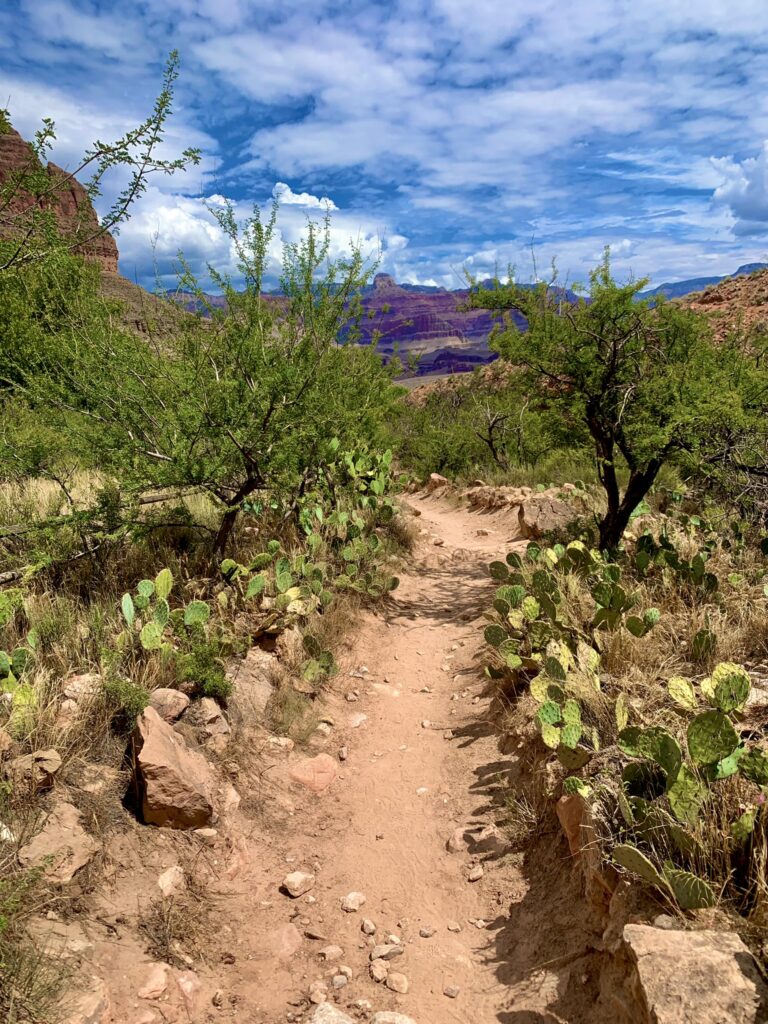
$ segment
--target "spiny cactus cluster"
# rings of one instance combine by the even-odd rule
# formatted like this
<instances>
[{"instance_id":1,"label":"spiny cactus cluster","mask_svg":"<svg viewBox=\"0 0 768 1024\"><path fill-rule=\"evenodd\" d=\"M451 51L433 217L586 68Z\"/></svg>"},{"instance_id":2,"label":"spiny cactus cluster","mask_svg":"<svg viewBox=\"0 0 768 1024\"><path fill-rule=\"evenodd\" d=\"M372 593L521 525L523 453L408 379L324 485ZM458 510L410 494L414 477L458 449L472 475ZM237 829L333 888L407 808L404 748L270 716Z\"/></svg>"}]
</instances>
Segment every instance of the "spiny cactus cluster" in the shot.
<instances>
[{"instance_id":1,"label":"spiny cactus cluster","mask_svg":"<svg viewBox=\"0 0 768 1024\"><path fill-rule=\"evenodd\" d=\"M166 650L173 651L171 640L174 633L179 633L184 626L188 629L204 625L209 620L211 613L210 606L204 601L194 600L185 606L171 611L168 599L172 590L174 581L170 569L164 568L158 572L154 580L144 579L138 583L135 594L125 593L121 600L121 611L127 627L118 639L118 647L126 647L137 634L142 648L146 651Z\"/></svg>"},{"instance_id":2,"label":"spiny cactus cluster","mask_svg":"<svg viewBox=\"0 0 768 1024\"><path fill-rule=\"evenodd\" d=\"M650 531L646 531L638 539L635 546L634 565L639 574L645 578L654 570L670 570L689 586L710 594L715 593L719 588L720 582L716 574L708 570L707 564L717 543L714 538L707 541L691 559L684 559L666 532L662 532L658 542Z\"/></svg>"},{"instance_id":3,"label":"spiny cactus cluster","mask_svg":"<svg viewBox=\"0 0 768 1024\"><path fill-rule=\"evenodd\" d=\"M27 641L30 646L17 648L9 652L0 649L0 695L6 695L5 699L10 706L10 711L6 724L9 732L16 737L23 736L34 717L34 711L37 702L34 688L23 678L31 662L35 637L28 637Z\"/></svg>"}]
</instances>

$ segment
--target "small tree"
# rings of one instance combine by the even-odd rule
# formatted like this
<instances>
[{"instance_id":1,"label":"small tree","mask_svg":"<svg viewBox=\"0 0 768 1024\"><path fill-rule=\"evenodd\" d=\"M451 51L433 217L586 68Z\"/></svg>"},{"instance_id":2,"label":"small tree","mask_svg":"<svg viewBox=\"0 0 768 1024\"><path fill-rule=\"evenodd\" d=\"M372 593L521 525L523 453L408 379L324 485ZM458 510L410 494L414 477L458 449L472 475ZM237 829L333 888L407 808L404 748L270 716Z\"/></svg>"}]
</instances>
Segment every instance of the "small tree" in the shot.
<instances>
[{"instance_id":1,"label":"small tree","mask_svg":"<svg viewBox=\"0 0 768 1024\"><path fill-rule=\"evenodd\" d=\"M607 495L607 510L599 524L599 543L602 550L616 549L635 510L646 495L666 462L681 456L706 459L709 437L724 429L740 432L765 415L766 399L759 366L735 343L714 344L705 319L678 305L659 301L655 308L637 297L648 282L641 280L620 285L611 277L608 251L590 276L590 296L573 301L564 291L543 283L532 289L510 284L471 288L470 305L502 312L515 309L524 313L529 327L521 332L508 316L493 334L492 346L505 358L524 370L529 388L561 413L576 429L586 425L593 443L599 478ZM620 486L621 469L627 472L626 486Z\"/></svg>"},{"instance_id":2,"label":"small tree","mask_svg":"<svg viewBox=\"0 0 768 1024\"><path fill-rule=\"evenodd\" d=\"M353 341L360 292L370 273L363 256L354 246L347 257L330 258L330 227L311 224L301 242L284 248L280 294L264 294L275 228L275 210L265 223L257 212L241 227L228 208L219 217L237 255L243 290L209 268L227 298L225 308L208 308L208 315L184 315L172 337L140 337L119 327L102 299L83 297L57 336L55 350L43 345L37 361L16 373L17 393L23 393L41 415L61 424L80 462L110 475L126 492L136 494L162 487L172 492L192 488L209 493L221 513L214 549L224 551L241 508L258 490L290 504L332 454L328 444L336 437L344 449L374 441L391 394L390 376L374 349L336 342L342 331ZM188 274L183 284L194 289L200 304L206 297Z\"/></svg>"}]
</instances>

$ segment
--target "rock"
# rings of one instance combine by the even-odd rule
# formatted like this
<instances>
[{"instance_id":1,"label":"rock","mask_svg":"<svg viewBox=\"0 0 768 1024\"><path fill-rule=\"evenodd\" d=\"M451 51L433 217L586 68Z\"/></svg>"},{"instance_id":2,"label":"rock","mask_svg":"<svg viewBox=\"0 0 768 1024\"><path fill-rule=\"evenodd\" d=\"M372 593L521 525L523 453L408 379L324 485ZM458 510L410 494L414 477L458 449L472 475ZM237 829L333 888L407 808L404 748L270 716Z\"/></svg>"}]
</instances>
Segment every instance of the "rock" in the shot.
<instances>
[{"instance_id":1,"label":"rock","mask_svg":"<svg viewBox=\"0 0 768 1024\"><path fill-rule=\"evenodd\" d=\"M529 497L520 506L518 514L518 520L521 536L528 539L538 539L546 534L555 533L564 529L575 519L576 513L570 505L549 494L543 493Z\"/></svg>"},{"instance_id":2,"label":"rock","mask_svg":"<svg viewBox=\"0 0 768 1024\"><path fill-rule=\"evenodd\" d=\"M163 720L170 723L179 719L190 705L190 696L176 689L161 687L151 692L150 699L150 706L155 709Z\"/></svg>"},{"instance_id":3,"label":"rock","mask_svg":"<svg viewBox=\"0 0 768 1024\"><path fill-rule=\"evenodd\" d=\"M289 960L298 952L302 945L302 936L294 924L287 923L262 935L258 944L259 955L268 958L276 957L281 960Z\"/></svg>"},{"instance_id":4,"label":"rock","mask_svg":"<svg viewBox=\"0 0 768 1024\"><path fill-rule=\"evenodd\" d=\"M319 952L319 954L324 961L328 962L332 962L336 960L340 960L343 955L343 948L337 945L333 944L323 948Z\"/></svg>"},{"instance_id":5,"label":"rock","mask_svg":"<svg viewBox=\"0 0 768 1024\"><path fill-rule=\"evenodd\" d=\"M509 848L509 844L505 839L503 835L495 825L490 824L484 827L476 836L472 836L471 843L471 849L473 853L480 854L485 854L497 857L501 856L508 852Z\"/></svg>"},{"instance_id":6,"label":"rock","mask_svg":"<svg viewBox=\"0 0 768 1024\"><path fill-rule=\"evenodd\" d=\"M377 1012L371 1020L370 1024L417 1024L412 1018L396 1012L389 1011Z\"/></svg>"},{"instance_id":7,"label":"rock","mask_svg":"<svg viewBox=\"0 0 768 1024\"><path fill-rule=\"evenodd\" d=\"M457 998L460 993L460 989L456 986L446 986L443 991L444 995L451 999Z\"/></svg>"},{"instance_id":8,"label":"rock","mask_svg":"<svg viewBox=\"0 0 768 1024\"><path fill-rule=\"evenodd\" d=\"M227 677L233 684L234 695L233 699L238 709L246 720L259 722L263 721L266 707L274 692L273 678L279 670L278 659L272 654L258 647L248 650L245 659L232 661L227 671Z\"/></svg>"},{"instance_id":9,"label":"rock","mask_svg":"<svg viewBox=\"0 0 768 1024\"><path fill-rule=\"evenodd\" d=\"M422 926L419 931L420 937L427 939L431 938L435 935L436 931L433 927L429 926Z\"/></svg>"},{"instance_id":10,"label":"rock","mask_svg":"<svg viewBox=\"0 0 768 1024\"><path fill-rule=\"evenodd\" d=\"M216 840L218 836L218 831L214 828L199 828L194 830L194 834L206 845L211 846L215 845Z\"/></svg>"},{"instance_id":11,"label":"rock","mask_svg":"<svg viewBox=\"0 0 768 1024\"><path fill-rule=\"evenodd\" d=\"M36 792L49 788L53 785L55 776L61 768L62 760L58 752L54 749L47 749L38 751L12 759L8 764L7 769L8 774L17 788L24 786Z\"/></svg>"},{"instance_id":12,"label":"rock","mask_svg":"<svg viewBox=\"0 0 768 1024\"><path fill-rule=\"evenodd\" d=\"M581 834L581 828L585 810L585 803L582 797L577 794L562 795L555 806L558 819L568 841L570 851L573 856L579 855L582 847Z\"/></svg>"},{"instance_id":13,"label":"rock","mask_svg":"<svg viewBox=\"0 0 768 1024\"><path fill-rule=\"evenodd\" d=\"M366 901L365 894L358 892L351 892L341 899L341 909L347 913L351 913L359 911Z\"/></svg>"},{"instance_id":14,"label":"rock","mask_svg":"<svg viewBox=\"0 0 768 1024\"><path fill-rule=\"evenodd\" d=\"M348 749L345 745L339 749L337 756L340 762L345 762L348 758Z\"/></svg>"},{"instance_id":15,"label":"rock","mask_svg":"<svg viewBox=\"0 0 768 1024\"><path fill-rule=\"evenodd\" d=\"M315 1010L312 1016L309 1020L309 1024L357 1024L354 1020L331 1003L322 1002Z\"/></svg>"},{"instance_id":16,"label":"rock","mask_svg":"<svg viewBox=\"0 0 768 1024\"><path fill-rule=\"evenodd\" d=\"M447 930L453 933L457 933L461 932L462 928L460 923L455 921L448 921L447 924Z\"/></svg>"},{"instance_id":17,"label":"rock","mask_svg":"<svg viewBox=\"0 0 768 1024\"><path fill-rule=\"evenodd\" d=\"M295 744L292 738L280 736L270 736L267 742L271 751L275 753L288 754L294 749Z\"/></svg>"},{"instance_id":18,"label":"rock","mask_svg":"<svg viewBox=\"0 0 768 1024\"><path fill-rule=\"evenodd\" d=\"M427 494L431 494L440 489L449 485L448 479L437 473L431 473L425 488Z\"/></svg>"},{"instance_id":19,"label":"rock","mask_svg":"<svg viewBox=\"0 0 768 1024\"><path fill-rule=\"evenodd\" d=\"M360 728L367 720L367 715L363 713L357 713L350 716L348 720L349 727L353 729Z\"/></svg>"},{"instance_id":20,"label":"rock","mask_svg":"<svg viewBox=\"0 0 768 1024\"><path fill-rule=\"evenodd\" d=\"M407 994L409 989L409 983L407 978L404 974L397 972L390 972L387 977L385 984L391 990L401 994Z\"/></svg>"},{"instance_id":21,"label":"rock","mask_svg":"<svg viewBox=\"0 0 768 1024\"><path fill-rule=\"evenodd\" d=\"M47 955L65 960L90 960L94 952L94 945L78 921L64 922L34 917L27 925L27 930L34 940L37 949Z\"/></svg>"},{"instance_id":22,"label":"rock","mask_svg":"<svg viewBox=\"0 0 768 1024\"><path fill-rule=\"evenodd\" d=\"M311 873L307 873L299 871L295 871L287 875L282 882L282 886L292 898L298 898L311 890L315 884L315 875Z\"/></svg>"},{"instance_id":23,"label":"rock","mask_svg":"<svg viewBox=\"0 0 768 1024\"><path fill-rule=\"evenodd\" d=\"M338 973L344 976L349 980L351 980L353 976L352 969L347 965L341 964L338 969Z\"/></svg>"},{"instance_id":24,"label":"rock","mask_svg":"<svg viewBox=\"0 0 768 1024\"><path fill-rule=\"evenodd\" d=\"M105 982L99 978L95 976L88 979L79 979L77 987L79 993L75 998L74 1003L71 1007L71 1013L63 1024L104 1024L111 1019L109 994Z\"/></svg>"},{"instance_id":25,"label":"rock","mask_svg":"<svg viewBox=\"0 0 768 1024\"><path fill-rule=\"evenodd\" d=\"M768 1008L768 989L762 979L746 946L735 933L706 930L667 932L647 925L627 924L623 933L626 950L634 970L621 1003L634 1008L632 1020L642 1024L753 1024L765 1021Z\"/></svg>"},{"instance_id":26,"label":"rock","mask_svg":"<svg viewBox=\"0 0 768 1024\"><path fill-rule=\"evenodd\" d=\"M380 944L373 947L370 956L370 960L373 961L377 959L390 960L402 955L404 951L401 944Z\"/></svg>"},{"instance_id":27,"label":"rock","mask_svg":"<svg viewBox=\"0 0 768 1024\"><path fill-rule=\"evenodd\" d=\"M365 918L361 924L361 929L363 933L370 936L375 934L377 926L372 920Z\"/></svg>"},{"instance_id":28,"label":"rock","mask_svg":"<svg viewBox=\"0 0 768 1024\"><path fill-rule=\"evenodd\" d=\"M473 867L470 871L468 877L468 882L475 882L481 879L484 874L484 870L482 865L478 864Z\"/></svg>"},{"instance_id":29,"label":"rock","mask_svg":"<svg viewBox=\"0 0 768 1024\"><path fill-rule=\"evenodd\" d=\"M337 974L332 977L331 982L332 986L335 990L339 990L344 987L349 983L349 979L346 975L342 974Z\"/></svg>"},{"instance_id":30,"label":"rock","mask_svg":"<svg viewBox=\"0 0 768 1024\"><path fill-rule=\"evenodd\" d=\"M177 829L198 829L210 825L215 816L213 789L209 768L204 758L198 753L189 749L184 740L162 719L154 708L148 707L138 717L133 736L135 759L135 782L141 797L141 813L144 823Z\"/></svg>"},{"instance_id":31,"label":"rock","mask_svg":"<svg viewBox=\"0 0 768 1024\"><path fill-rule=\"evenodd\" d=\"M103 682L100 674L90 672L70 676L64 682L62 689L64 697L77 703L85 702L94 698L102 692Z\"/></svg>"},{"instance_id":32,"label":"rock","mask_svg":"<svg viewBox=\"0 0 768 1024\"><path fill-rule=\"evenodd\" d=\"M384 982L388 975L389 969L387 963L381 959L376 959L371 962L369 966L369 972L371 977L375 982L380 983Z\"/></svg>"},{"instance_id":33,"label":"rock","mask_svg":"<svg viewBox=\"0 0 768 1024\"><path fill-rule=\"evenodd\" d=\"M176 976L176 982L183 999L190 1020L196 1020L198 1015L194 1012L202 991L202 983L196 974L191 971L186 971Z\"/></svg>"},{"instance_id":34,"label":"rock","mask_svg":"<svg viewBox=\"0 0 768 1024\"><path fill-rule=\"evenodd\" d=\"M23 867L41 867L46 877L55 884L63 885L69 883L77 871L87 865L101 848L100 844L84 830L81 824L82 817L80 811L71 804L62 802L56 805L46 819L42 829L31 841L19 850L19 860Z\"/></svg>"},{"instance_id":35,"label":"rock","mask_svg":"<svg viewBox=\"0 0 768 1024\"><path fill-rule=\"evenodd\" d=\"M174 896L185 890L186 886L186 880L184 871L180 865L174 865L162 873L157 880L157 884L162 894L166 899Z\"/></svg>"},{"instance_id":36,"label":"rock","mask_svg":"<svg viewBox=\"0 0 768 1024\"><path fill-rule=\"evenodd\" d=\"M228 736L231 732L230 727L218 703L213 698L205 697L199 701L198 710L198 714L203 724L204 730L208 736Z\"/></svg>"},{"instance_id":37,"label":"rock","mask_svg":"<svg viewBox=\"0 0 768 1024\"><path fill-rule=\"evenodd\" d=\"M466 828L462 827L454 830L446 843L446 849L452 853L457 853L466 851L467 847L467 840L466 838L467 832Z\"/></svg>"},{"instance_id":38,"label":"rock","mask_svg":"<svg viewBox=\"0 0 768 1024\"><path fill-rule=\"evenodd\" d=\"M150 966L146 979L144 983L137 993L140 998L153 1000L158 999L165 993L168 983L168 965L161 963L155 963Z\"/></svg>"},{"instance_id":39,"label":"rock","mask_svg":"<svg viewBox=\"0 0 768 1024\"><path fill-rule=\"evenodd\" d=\"M301 759L290 768L289 775L296 782L317 794L322 794L332 783L337 778L338 768L336 761L328 753L320 753L314 757Z\"/></svg>"},{"instance_id":40,"label":"rock","mask_svg":"<svg viewBox=\"0 0 768 1024\"><path fill-rule=\"evenodd\" d=\"M327 985L321 980L316 980L310 985L309 994L310 1002L314 1004L324 1004L327 1000L328 994Z\"/></svg>"}]
</instances>

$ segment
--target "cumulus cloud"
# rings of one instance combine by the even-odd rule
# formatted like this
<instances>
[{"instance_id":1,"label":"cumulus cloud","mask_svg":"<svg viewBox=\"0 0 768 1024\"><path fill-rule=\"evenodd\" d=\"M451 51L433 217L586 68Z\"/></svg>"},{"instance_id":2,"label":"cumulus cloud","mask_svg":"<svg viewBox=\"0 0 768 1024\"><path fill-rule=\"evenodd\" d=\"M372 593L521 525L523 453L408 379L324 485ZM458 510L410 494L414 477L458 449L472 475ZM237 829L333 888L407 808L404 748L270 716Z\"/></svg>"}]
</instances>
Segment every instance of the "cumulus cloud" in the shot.
<instances>
[{"instance_id":1,"label":"cumulus cloud","mask_svg":"<svg viewBox=\"0 0 768 1024\"><path fill-rule=\"evenodd\" d=\"M713 167L720 173L722 183L716 188L714 195L715 201L729 209L735 219L735 232L740 235L768 234L768 139L763 143L758 156L738 162L732 157L712 159Z\"/></svg>"},{"instance_id":2,"label":"cumulus cloud","mask_svg":"<svg viewBox=\"0 0 768 1024\"><path fill-rule=\"evenodd\" d=\"M296 193L285 182L277 182L273 189L273 196L282 206L289 205L294 205L309 209L320 209L328 211L338 210L337 206L327 197L318 197L306 192Z\"/></svg>"}]
</instances>

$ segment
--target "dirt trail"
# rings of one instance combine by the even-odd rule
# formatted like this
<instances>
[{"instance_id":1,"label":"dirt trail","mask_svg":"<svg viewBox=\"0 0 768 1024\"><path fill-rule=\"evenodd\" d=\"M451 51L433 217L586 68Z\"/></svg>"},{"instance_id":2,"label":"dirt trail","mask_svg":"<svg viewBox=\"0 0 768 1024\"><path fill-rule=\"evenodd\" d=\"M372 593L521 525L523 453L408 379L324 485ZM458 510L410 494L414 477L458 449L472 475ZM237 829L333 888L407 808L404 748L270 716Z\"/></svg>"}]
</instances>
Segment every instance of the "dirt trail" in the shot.
<instances>
[{"instance_id":1,"label":"dirt trail","mask_svg":"<svg viewBox=\"0 0 768 1024\"><path fill-rule=\"evenodd\" d=\"M233 778L243 800L240 810L226 817L207 862L214 880L214 911L205 936L206 969L198 972L203 986L199 999L183 1004L154 1003L153 1017L136 1000L137 982L147 971L146 953L133 959L124 941L118 970L109 977L113 1008L137 1007L134 1013L112 1018L132 1024L234 1020L246 1024L278 1024L310 1021L313 1010L305 1001L314 981L327 984L330 1000L355 1019L367 1020L372 1012L393 1010L420 1024L580 1024L599 1020L588 1009L594 1001L589 989L589 940L574 921L579 882L556 826L535 853L533 866L490 841L478 846L479 831L504 817L502 781L514 780L516 757L500 755L481 670L482 614L493 592L486 565L521 543L509 512L485 514L452 507L444 499L408 497L422 532L411 568L386 608L364 616L340 659L342 669L324 703L333 727L311 744L337 767L337 778L319 795L289 778L301 754L273 752L259 771ZM377 943L394 933L405 949L388 967L408 977L409 989L404 995L373 981L369 973L370 939L360 930L364 917L375 922ZM317 877L310 893L294 901L279 890L284 875L301 869ZM154 876L177 856L168 844L145 869ZM367 898L359 913L343 913L341 899L354 890ZM349 983L334 991L331 979L342 964L352 969ZM445 842L459 828L466 840L459 852L449 852ZM324 963L320 950L332 944L344 950L337 960ZM115 951L105 945L97 951L102 962ZM484 868L480 880L468 880L477 864Z\"/></svg>"},{"instance_id":2,"label":"dirt trail","mask_svg":"<svg viewBox=\"0 0 768 1024\"><path fill-rule=\"evenodd\" d=\"M270 870L271 906L259 908L280 941L284 935L272 914L276 908L284 922L298 910L296 925L305 932L307 922L328 940L305 943L291 960L255 962L254 975L245 985L240 961L238 1001L240 1008L262 1006L258 1021L285 1021L286 1004L316 978L329 978L333 968L319 964L316 950L331 942L342 947L354 980L339 993L342 1008L367 998L376 1010L395 1009L422 1024L453 1022L472 1024L509 1020L510 988L500 979L492 923L522 883L517 868L493 863L494 854L448 853L445 842L457 828L483 828L493 819L494 791L504 768L491 728L483 723L486 700L478 658L480 614L493 590L486 564L514 542L509 515L484 515L450 507L436 499L411 497L408 502L418 513L422 536L411 573L404 575L387 612L366 616L355 636L336 690L360 689L360 702L336 704L331 754L346 743L349 754L340 777L311 809L297 810L282 839L285 870L319 868L312 903L289 904L275 893L275 872ZM368 946L360 925L364 916L376 922L378 942L391 932L403 938L406 954L391 962L391 969L407 975L410 992L401 996L370 980L367 964ZM364 892L367 901L359 913L343 914L339 900L350 891ZM477 882L467 881L472 865L485 862L485 875ZM247 929L252 907L236 922ZM460 991L454 1000L443 994L452 985ZM436 931L430 939L418 934L425 926ZM350 729L362 713L368 717L359 727Z\"/></svg>"}]
</instances>

